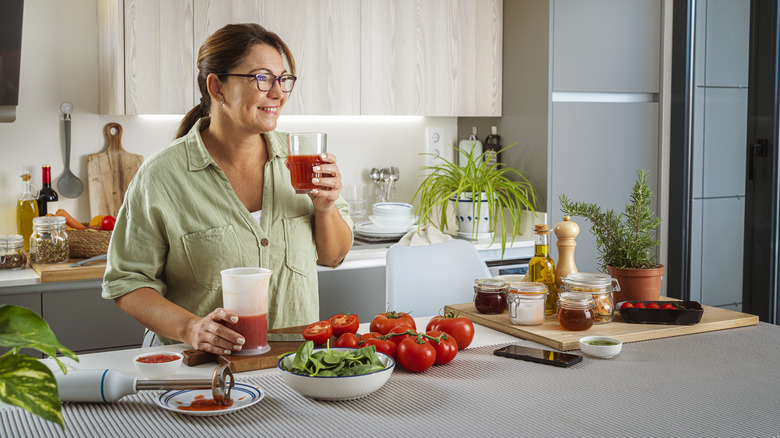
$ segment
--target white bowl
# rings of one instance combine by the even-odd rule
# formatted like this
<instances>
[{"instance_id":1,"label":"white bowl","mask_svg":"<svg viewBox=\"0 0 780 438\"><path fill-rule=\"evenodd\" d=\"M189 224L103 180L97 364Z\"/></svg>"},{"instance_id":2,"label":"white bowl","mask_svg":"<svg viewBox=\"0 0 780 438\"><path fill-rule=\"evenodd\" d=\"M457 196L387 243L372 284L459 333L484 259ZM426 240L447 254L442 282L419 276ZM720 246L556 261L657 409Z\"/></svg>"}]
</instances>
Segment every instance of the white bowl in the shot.
<instances>
[{"instance_id":1,"label":"white bowl","mask_svg":"<svg viewBox=\"0 0 780 438\"><path fill-rule=\"evenodd\" d=\"M375 216L390 217L405 217L403 218L413 217L413 206L407 203L393 202L382 202L373 204L373 213Z\"/></svg>"},{"instance_id":2,"label":"white bowl","mask_svg":"<svg viewBox=\"0 0 780 438\"><path fill-rule=\"evenodd\" d=\"M148 379L153 380L160 380L168 378L177 372L182 363L183 357L180 353L169 351L154 351L137 355L133 360L134 365L137 370ZM176 356L176 360L159 363L147 363L139 362L139 359L151 356L159 356L157 355Z\"/></svg>"},{"instance_id":3,"label":"white bowl","mask_svg":"<svg viewBox=\"0 0 780 438\"><path fill-rule=\"evenodd\" d=\"M293 361L296 353L289 354L281 358L276 366L281 373L282 380L295 391L307 397L322 400L350 400L364 397L381 388L387 381L392 373L395 366L395 360L386 354L376 352L385 366L384 370L362 375L331 377L312 377L293 373L284 369L283 364L288 364ZM341 351L354 350L347 348L331 348L331 350ZM326 350L321 348L313 351Z\"/></svg>"},{"instance_id":4,"label":"white bowl","mask_svg":"<svg viewBox=\"0 0 780 438\"><path fill-rule=\"evenodd\" d=\"M412 226L415 222L415 217L404 218L406 217L385 217L373 215L369 216L369 220L375 225L380 228L396 229L403 228L407 228Z\"/></svg>"},{"instance_id":5,"label":"white bowl","mask_svg":"<svg viewBox=\"0 0 780 438\"><path fill-rule=\"evenodd\" d=\"M622 349L622 343L619 339L605 336L589 336L580 338L579 342L580 350L588 355L600 358L610 358L618 354ZM594 345L587 342L602 341L611 342L613 345Z\"/></svg>"}]
</instances>

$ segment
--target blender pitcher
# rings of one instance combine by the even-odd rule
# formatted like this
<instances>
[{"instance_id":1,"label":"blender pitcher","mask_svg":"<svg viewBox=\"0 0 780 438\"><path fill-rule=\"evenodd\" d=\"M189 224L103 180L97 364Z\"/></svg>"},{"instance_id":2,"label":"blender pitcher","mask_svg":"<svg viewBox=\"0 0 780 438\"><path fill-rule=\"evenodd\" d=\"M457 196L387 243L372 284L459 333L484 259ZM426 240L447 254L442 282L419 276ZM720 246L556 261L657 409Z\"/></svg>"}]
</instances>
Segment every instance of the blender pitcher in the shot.
<instances>
[{"instance_id":1,"label":"blender pitcher","mask_svg":"<svg viewBox=\"0 0 780 438\"><path fill-rule=\"evenodd\" d=\"M261 354L270 350L267 340L268 320L268 287L272 271L264 268L246 267L242 268L232 268L221 271L223 300L223 307L237 314L240 320L236 323L224 323L227 327L239 333L245 338L245 342L240 352L235 352L231 354L244 356Z\"/></svg>"}]
</instances>

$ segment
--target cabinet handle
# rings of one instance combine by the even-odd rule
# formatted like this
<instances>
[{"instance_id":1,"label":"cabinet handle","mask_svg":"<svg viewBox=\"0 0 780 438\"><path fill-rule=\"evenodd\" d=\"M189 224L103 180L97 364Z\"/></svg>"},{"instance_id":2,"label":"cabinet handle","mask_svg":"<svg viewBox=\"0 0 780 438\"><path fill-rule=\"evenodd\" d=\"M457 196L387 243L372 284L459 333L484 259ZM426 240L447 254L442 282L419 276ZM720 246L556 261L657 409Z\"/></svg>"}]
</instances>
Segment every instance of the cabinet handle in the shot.
<instances>
[{"instance_id":1,"label":"cabinet handle","mask_svg":"<svg viewBox=\"0 0 780 438\"><path fill-rule=\"evenodd\" d=\"M755 174L755 168L756 164L755 159L757 157L766 157L768 154L768 139L758 139L756 143L750 144L748 146L748 180L753 182Z\"/></svg>"}]
</instances>

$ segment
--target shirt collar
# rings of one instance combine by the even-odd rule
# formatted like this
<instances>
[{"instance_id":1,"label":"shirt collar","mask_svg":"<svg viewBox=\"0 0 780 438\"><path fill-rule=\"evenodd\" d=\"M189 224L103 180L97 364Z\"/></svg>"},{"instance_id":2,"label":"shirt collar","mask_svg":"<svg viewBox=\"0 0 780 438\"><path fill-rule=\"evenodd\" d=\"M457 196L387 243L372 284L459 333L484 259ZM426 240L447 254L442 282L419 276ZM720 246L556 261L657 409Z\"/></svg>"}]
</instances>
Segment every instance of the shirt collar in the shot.
<instances>
[{"instance_id":1,"label":"shirt collar","mask_svg":"<svg viewBox=\"0 0 780 438\"><path fill-rule=\"evenodd\" d=\"M199 118L184 138L186 146L190 171L195 171L204 169L212 164L216 165L213 159L208 152L201 138L200 131L208 127L210 123L210 117ZM275 158L279 157L283 159L287 158L286 134L275 131L263 133L266 143L269 155L269 161Z\"/></svg>"}]
</instances>

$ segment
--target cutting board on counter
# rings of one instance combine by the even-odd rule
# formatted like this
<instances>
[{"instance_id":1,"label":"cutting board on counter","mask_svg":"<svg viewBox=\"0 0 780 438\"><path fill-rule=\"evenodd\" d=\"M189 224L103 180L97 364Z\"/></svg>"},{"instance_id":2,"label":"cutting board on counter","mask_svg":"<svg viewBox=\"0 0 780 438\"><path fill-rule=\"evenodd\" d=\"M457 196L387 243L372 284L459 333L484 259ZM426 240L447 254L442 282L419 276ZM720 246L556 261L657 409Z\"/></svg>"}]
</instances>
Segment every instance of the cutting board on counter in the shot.
<instances>
[{"instance_id":1,"label":"cutting board on counter","mask_svg":"<svg viewBox=\"0 0 780 438\"><path fill-rule=\"evenodd\" d=\"M537 326L524 326L512 324L507 313L488 315L477 312L473 303L445 305L445 312L453 311L469 318L475 323L524 339L534 341L561 351L579 349L579 338L586 336L606 336L618 338L624 343L655 339L755 325L759 322L758 316L709 306L702 306L704 312L699 323L691 325L678 325L626 323L616 311L613 321L607 324L595 325L589 330L576 332L563 330L554 316L547 316L544 324Z\"/></svg>"},{"instance_id":2,"label":"cutting board on counter","mask_svg":"<svg viewBox=\"0 0 780 438\"><path fill-rule=\"evenodd\" d=\"M123 130L121 125L117 123L109 123L103 127L108 141L108 146L106 150L97 154L88 155L88 175L90 210L91 216L106 215L116 216L124 198L125 193L132 179L143 162L143 155L130 153L123 149L121 142Z\"/></svg>"},{"instance_id":3,"label":"cutting board on counter","mask_svg":"<svg viewBox=\"0 0 780 438\"><path fill-rule=\"evenodd\" d=\"M42 264L30 263L30 267L39 275L42 283L64 281L85 280L102 279L106 268L106 260L92 262L86 265L75 267L69 267L72 264L80 261L84 259L70 259L67 263L49 264Z\"/></svg>"},{"instance_id":4,"label":"cutting board on counter","mask_svg":"<svg viewBox=\"0 0 780 438\"><path fill-rule=\"evenodd\" d=\"M183 352L183 363L188 366L194 366L206 363L215 362L221 365L228 365L231 370L236 373L272 368L277 367L278 356L298 349L303 341L269 341L270 350L264 354L251 356L222 356L199 350L187 350ZM304 325L299 327L292 327L269 330L269 334L292 335L300 335L305 327Z\"/></svg>"}]
</instances>

